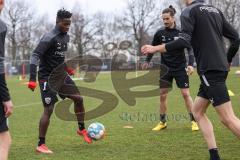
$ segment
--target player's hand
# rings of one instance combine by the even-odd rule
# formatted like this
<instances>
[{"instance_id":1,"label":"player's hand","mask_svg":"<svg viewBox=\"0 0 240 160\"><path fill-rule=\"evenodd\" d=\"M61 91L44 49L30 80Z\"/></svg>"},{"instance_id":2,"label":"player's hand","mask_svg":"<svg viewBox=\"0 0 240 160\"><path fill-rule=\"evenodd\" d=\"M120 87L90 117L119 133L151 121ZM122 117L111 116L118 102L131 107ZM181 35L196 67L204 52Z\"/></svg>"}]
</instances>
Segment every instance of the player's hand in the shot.
<instances>
[{"instance_id":1,"label":"player's hand","mask_svg":"<svg viewBox=\"0 0 240 160\"><path fill-rule=\"evenodd\" d=\"M231 63L228 63L228 69L230 72L231 67Z\"/></svg>"},{"instance_id":2,"label":"player's hand","mask_svg":"<svg viewBox=\"0 0 240 160\"><path fill-rule=\"evenodd\" d=\"M149 45L145 45L141 48L141 52L145 55L150 54L155 54L153 53L158 52L162 53L166 52L165 45L166 44L162 44L162 45L155 46Z\"/></svg>"},{"instance_id":3,"label":"player's hand","mask_svg":"<svg viewBox=\"0 0 240 160\"><path fill-rule=\"evenodd\" d=\"M8 118L13 112L13 104L11 100L4 102L2 102L4 107L5 117Z\"/></svg>"},{"instance_id":4,"label":"player's hand","mask_svg":"<svg viewBox=\"0 0 240 160\"><path fill-rule=\"evenodd\" d=\"M151 54L152 54L158 51L156 46L148 45L144 45L143 47L142 45L141 51L144 55Z\"/></svg>"},{"instance_id":5,"label":"player's hand","mask_svg":"<svg viewBox=\"0 0 240 160\"><path fill-rule=\"evenodd\" d=\"M144 70L145 70L149 68L149 64L150 63L146 62L141 65L143 71Z\"/></svg>"},{"instance_id":6,"label":"player's hand","mask_svg":"<svg viewBox=\"0 0 240 160\"><path fill-rule=\"evenodd\" d=\"M192 75L194 71L194 67L192 66L187 66L186 70L187 74L188 75Z\"/></svg>"},{"instance_id":7,"label":"player's hand","mask_svg":"<svg viewBox=\"0 0 240 160\"><path fill-rule=\"evenodd\" d=\"M67 67L65 69L67 73L71 76L75 74L75 70L73 68Z\"/></svg>"},{"instance_id":8,"label":"player's hand","mask_svg":"<svg viewBox=\"0 0 240 160\"><path fill-rule=\"evenodd\" d=\"M33 92L37 86L37 83L35 81L31 81L31 79L28 83L28 88L32 90Z\"/></svg>"}]
</instances>

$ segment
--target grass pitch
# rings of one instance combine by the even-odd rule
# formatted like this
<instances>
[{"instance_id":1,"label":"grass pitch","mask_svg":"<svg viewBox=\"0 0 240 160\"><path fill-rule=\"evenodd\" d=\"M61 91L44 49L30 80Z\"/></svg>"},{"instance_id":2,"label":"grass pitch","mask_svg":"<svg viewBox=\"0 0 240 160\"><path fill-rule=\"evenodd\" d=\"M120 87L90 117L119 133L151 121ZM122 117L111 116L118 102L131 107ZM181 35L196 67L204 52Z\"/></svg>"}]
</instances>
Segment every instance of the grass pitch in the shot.
<instances>
[{"instance_id":1,"label":"grass pitch","mask_svg":"<svg viewBox=\"0 0 240 160\"><path fill-rule=\"evenodd\" d=\"M107 136L102 141L96 141L89 145L85 143L81 137L77 136L76 131L77 126L76 122L67 122L57 118L55 114L53 114L47 136L46 141L50 149L54 151L54 155L36 155L35 150L38 138L38 124L43 108L41 102L39 88L34 93L27 89L23 82L13 77L8 79L8 85L11 92L12 99L15 105L14 113L10 119L10 128L13 140L9 159L12 160L108 160L199 160L209 160L207 147L200 132L192 132L190 129L190 123L187 118L187 114L185 106L179 90L175 85L168 97L168 129L158 132L150 131L158 122L159 97L137 98L137 104L134 106L128 106L117 94L112 84L111 78L110 74L105 73L98 76L96 82L90 83L86 83L82 81L75 81L81 86L92 88L112 93L119 99L119 103L113 111L98 118L87 121L86 126L93 122L97 121L103 123L107 131ZM208 112L208 117L212 120L220 153L224 160L240 160L240 141L221 124L214 109L210 106ZM230 72L227 83L229 89L235 93L235 96L231 98L234 108L236 114L240 117L240 98L240 78L235 75L236 68ZM190 77L191 93L193 98L197 95L199 81L198 77L196 73ZM88 111L99 105L102 102L93 98L85 97L84 101L86 110ZM147 86L140 89L143 90L149 90ZM130 73L130 76L134 77L136 73ZM133 126L131 127L124 128L124 126ZM142 71L138 74L144 74Z\"/></svg>"}]
</instances>

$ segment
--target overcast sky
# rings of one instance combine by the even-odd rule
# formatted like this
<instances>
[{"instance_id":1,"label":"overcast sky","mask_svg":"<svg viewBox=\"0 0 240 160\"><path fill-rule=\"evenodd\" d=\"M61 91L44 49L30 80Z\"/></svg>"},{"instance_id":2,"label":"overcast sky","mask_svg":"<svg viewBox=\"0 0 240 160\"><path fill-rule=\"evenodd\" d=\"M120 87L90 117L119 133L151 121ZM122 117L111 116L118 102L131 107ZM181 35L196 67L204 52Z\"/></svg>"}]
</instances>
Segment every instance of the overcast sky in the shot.
<instances>
[{"instance_id":1,"label":"overcast sky","mask_svg":"<svg viewBox=\"0 0 240 160\"><path fill-rule=\"evenodd\" d=\"M126 5L126 0L33 0L25 0L30 3L32 7L36 8L36 9L39 14L43 14L47 13L49 14L51 18L55 18L56 13L58 9L63 7L68 9L70 10L76 5L80 4L81 8L83 9L85 13L89 13L90 14L95 13L99 11L110 12L114 12L121 11Z\"/></svg>"}]
</instances>

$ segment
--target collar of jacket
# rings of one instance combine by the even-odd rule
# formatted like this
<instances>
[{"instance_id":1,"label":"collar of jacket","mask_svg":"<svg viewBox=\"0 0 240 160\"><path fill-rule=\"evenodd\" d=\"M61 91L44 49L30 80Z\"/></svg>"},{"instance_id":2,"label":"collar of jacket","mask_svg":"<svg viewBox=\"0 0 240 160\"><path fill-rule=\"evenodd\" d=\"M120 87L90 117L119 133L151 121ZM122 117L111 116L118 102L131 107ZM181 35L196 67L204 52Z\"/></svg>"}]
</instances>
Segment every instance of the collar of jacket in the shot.
<instances>
[{"instance_id":1,"label":"collar of jacket","mask_svg":"<svg viewBox=\"0 0 240 160\"><path fill-rule=\"evenodd\" d=\"M54 29L54 30L57 34L61 34L66 35L68 33L65 33L61 32L60 28L56 25Z\"/></svg>"}]
</instances>

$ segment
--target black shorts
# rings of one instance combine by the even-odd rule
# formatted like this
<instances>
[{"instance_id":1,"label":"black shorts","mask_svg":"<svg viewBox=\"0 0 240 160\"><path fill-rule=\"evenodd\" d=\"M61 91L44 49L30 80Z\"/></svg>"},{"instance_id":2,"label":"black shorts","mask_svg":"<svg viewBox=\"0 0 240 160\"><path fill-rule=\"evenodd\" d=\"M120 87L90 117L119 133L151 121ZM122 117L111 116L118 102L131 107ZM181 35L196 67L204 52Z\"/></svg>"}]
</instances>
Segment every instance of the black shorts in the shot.
<instances>
[{"instance_id":1,"label":"black shorts","mask_svg":"<svg viewBox=\"0 0 240 160\"><path fill-rule=\"evenodd\" d=\"M189 78L187 74L186 70L181 70L179 71L174 71L162 72L161 70L160 75L160 88L172 88L173 79L175 79L177 85L179 89L189 88Z\"/></svg>"},{"instance_id":2,"label":"black shorts","mask_svg":"<svg viewBox=\"0 0 240 160\"><path fill-rule=\"evenodd\" d=\"M0 103L0 133L7 131L8 131L7 117L6 119L5 115L4 108L2 103Z\"/></svg>"},{"instance_id":3,"label":"black shorts","mask_svg":"<svg viewBox=\"0 0 240 160\"><path fill-rule=\"evenodd\" d=\"M226 85L226 81L228 74L228 72L226 71L207 71L207 72L200 76L201 83L200 86L198 94L198 96L209 100L212 104L215 107L230 101L230 96L229 98L228 90Z\"/></svg>"},{"instance_id":4,"label":"black shorts","mask_svg":"<svg viewBox=\"0 0 240 160\"><path fill-rule=\"evenodd\" d=\"M54 81L51 81L50 85L47 81L39 81L39 84L41 92L41 97L43 105L46 107L53 105L58 101L58 99L57 95L59 95L62 99L66 99L65 98L75 94L80 94L78 89L76 85L72 79L68 76L60 83L54 83Z\"/></svg>"}]
</instances>

